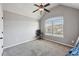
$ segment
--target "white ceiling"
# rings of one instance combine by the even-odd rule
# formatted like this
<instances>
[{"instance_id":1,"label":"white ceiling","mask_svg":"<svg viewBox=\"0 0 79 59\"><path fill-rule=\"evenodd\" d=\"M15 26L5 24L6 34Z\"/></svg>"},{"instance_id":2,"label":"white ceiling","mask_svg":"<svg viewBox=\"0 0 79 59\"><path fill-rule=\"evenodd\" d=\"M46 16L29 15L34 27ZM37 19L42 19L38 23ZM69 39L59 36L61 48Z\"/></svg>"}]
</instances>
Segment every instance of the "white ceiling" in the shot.
<instances>
[{"instance_id":1,"label":"white ceiling","mask_svg":"<svg viewBox=\"0 0 79 59\"><path fill-rule=\"evenodd\" d=\"M36 9L38 8L36 6L32 6L35 4L33 3L5 3L7 4L3 4L3 10L12 12L22 15L30 17L38 20L39 18L40 20L40 16L41 17L43 16L39 14L41 13L38 11L34 13L31 13ZM70 7L79 9L79 4L77 3L62 3L61 5L69 6ZM45 7L50 10L52 8L60 4L55 3L52 3L52 4L49 5L51 6ZM43 12L43 14L44 14L44 13Z\"/></svg>"}]
</instances>

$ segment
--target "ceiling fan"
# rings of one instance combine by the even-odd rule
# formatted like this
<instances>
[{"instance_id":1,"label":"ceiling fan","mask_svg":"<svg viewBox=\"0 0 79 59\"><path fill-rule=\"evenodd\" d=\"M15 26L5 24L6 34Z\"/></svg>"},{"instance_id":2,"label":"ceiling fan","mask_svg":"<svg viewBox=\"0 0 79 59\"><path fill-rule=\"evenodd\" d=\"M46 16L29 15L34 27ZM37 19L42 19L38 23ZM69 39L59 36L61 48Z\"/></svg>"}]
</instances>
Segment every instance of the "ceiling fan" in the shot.
<instances>
[{"instance_id":1,"label":"ceiling fan","mask_svg":"<svg viewBox=\"0 0 79 59\"><path fill-rule=\"evenodd\" d=\"M42 3L39 5L35 4L33 5L39 8L34 11L33 12L33 13L39 10L41 13L42 11L51 12L44 7L46 7L50 5L49 3L48 3L44 5Z\"/></svg>"}]
</instances>

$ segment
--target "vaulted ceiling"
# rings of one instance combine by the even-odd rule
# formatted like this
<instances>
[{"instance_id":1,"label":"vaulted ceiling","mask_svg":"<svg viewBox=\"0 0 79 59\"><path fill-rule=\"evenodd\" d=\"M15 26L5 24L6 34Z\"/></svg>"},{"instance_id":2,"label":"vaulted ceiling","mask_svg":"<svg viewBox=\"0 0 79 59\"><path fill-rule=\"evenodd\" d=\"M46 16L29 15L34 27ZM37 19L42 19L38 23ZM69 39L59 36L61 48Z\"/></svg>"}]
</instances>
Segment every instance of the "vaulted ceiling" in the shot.
<instances>
[{"instance_id":1,"label":"vaulted ceiling","mask_svg":"<svg viewBox=\"0 0 79 59\"><path fill-rule=\"evenodd\" d=\"M26 16L33 18L37 20L40 19L40 16L41 18L44 13L41 15L39 11L38 11L34 13L31 13L36 9L38 8L34 6L34 3L6 3L4 4L3 5L3 10L15 13ZM69 6L70 7L79 9L79 4L77 3L61 3L61 5ZM54 7L60 4L58 3L52 3L49 5L51 6L45 7L49 10ZM40 4L38 3L37 3L38 5ZM45 4L44 2L43 4Z\"/></svg>"}]
</instances>

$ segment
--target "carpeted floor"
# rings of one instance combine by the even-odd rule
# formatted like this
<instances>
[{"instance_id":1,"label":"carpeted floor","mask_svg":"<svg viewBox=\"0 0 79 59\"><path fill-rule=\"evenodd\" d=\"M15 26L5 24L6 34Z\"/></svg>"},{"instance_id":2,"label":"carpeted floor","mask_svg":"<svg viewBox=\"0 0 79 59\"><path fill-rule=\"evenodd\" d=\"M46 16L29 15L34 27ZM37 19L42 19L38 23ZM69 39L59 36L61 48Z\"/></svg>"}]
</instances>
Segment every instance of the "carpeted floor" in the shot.
<instances>
[{"instance_id":1,"label":"carpeted floor","mask_svg":"<svg viewBox=\"0 0 79 59\"><path fill-rule=\"evenodd\" d=\"M32 41L25 43L12 47L5 49L4 48L3 55L4 56L64 56L70 48L66 46L61 45L53 42L51 42L44 40L35 40L33 41Z\"/></svg>"}]
</instances>

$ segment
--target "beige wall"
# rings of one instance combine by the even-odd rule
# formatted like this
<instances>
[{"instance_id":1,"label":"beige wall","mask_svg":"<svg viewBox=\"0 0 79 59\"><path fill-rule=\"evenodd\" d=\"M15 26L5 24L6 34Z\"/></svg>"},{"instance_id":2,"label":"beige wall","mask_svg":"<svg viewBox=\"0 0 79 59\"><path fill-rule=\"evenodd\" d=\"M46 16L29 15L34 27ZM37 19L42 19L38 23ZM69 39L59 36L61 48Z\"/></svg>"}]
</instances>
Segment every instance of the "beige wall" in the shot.
<instances>
[{"instance_id":1,"label":"beige wall","mask_svg":"<svg viewBox=\"0 0 79 59\"><path fill-rule=\"evenodd\" d=\"M35 33L38 27L38 21L32 18L25 16L24 16L10 12L6 11L3 12L4 18L4 47L9 47L19 44L30 41L35 40Z\"/></svg>"},{"instance_id":2,"label":"beige wall","mask_svg":"<svg viewBox=\"0 0 79 59\"><path fill-rule=\"evenodd\" d=\"M64 38L63 39L61 38L56 37L48 36L45 35L45 36L48 40L52 40L56 41L67 44L72 45L73 45L75 44L71 42L74 41L74 43L77 38L79 33L79 22L78 24L79 20L79 10L73 8L60 5L58 6L57 6L53 8L52 8L50 13L48 13L40 19L39 24L42 31L44 34L45 29L44 25L46 24L44 23L46 19L53 17L62 16L64 17L64 29L63 27L64 31Z\"/></svg>"}]
</instances>

